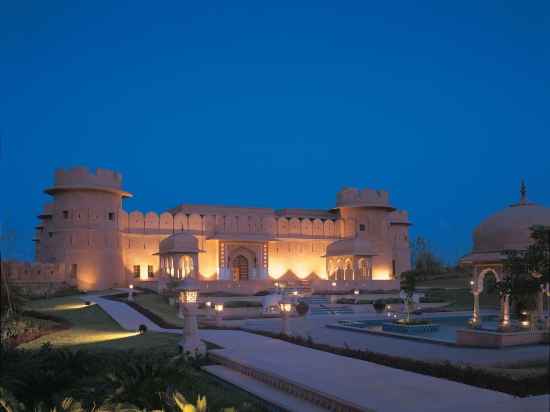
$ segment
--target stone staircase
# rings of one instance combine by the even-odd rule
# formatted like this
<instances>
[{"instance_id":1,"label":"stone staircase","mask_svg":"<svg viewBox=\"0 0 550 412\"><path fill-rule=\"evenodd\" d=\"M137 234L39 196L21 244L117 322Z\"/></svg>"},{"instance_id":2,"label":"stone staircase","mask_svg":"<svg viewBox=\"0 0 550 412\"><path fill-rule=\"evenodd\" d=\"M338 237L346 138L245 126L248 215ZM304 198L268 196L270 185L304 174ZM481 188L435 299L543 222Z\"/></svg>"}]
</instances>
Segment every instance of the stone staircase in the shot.
<instances>
[{"instance_id":1,"label":"stone staircase","mask_svg":"<svg viewBox=\"0 0 550 412\"><path fill-rule=\"evenodd\" d=\"M324 411L351 412L364 412L365 409L348 401L309 387L306 383L292 381L269 371L266 371L242 361L237 361L223 354L223 350L214 350L209 352L209 359L219 364L202 367L205 371L225 381L240 387L252 394L285 411L310 412Z\"/></svg>"},{"instance_id":2,"label":"stone staircase","mask_svg":"<svg viewBox=\"0 0 550 412\"><path fill-rule=\"evenodd\" d=\"M328 296L324 295L314 295L301 299L310 305L326 305L330 303L329 300Z\"/></svg>"},{"instance_id":3,"label":"stone staircase","mask_svg":"<svg viewBox=\"0 0 550 412\"><path fill-rule=\"evenodd\" d=\"M351 315L355 313L351 308L346 306L342 307L328 307L324 305L316 306L310 308L309 314L312 315Z\"/></svg>"}]
</instances>

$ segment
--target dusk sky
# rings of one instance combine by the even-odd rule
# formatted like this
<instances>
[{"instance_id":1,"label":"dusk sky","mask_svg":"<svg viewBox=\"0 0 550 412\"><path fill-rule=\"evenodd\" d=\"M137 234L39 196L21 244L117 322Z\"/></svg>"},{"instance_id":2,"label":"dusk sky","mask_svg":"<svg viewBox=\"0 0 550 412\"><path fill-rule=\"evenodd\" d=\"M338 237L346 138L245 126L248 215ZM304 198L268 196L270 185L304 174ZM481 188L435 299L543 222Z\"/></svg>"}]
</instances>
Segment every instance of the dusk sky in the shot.
<instances>
[{"instance_id":1,"label":"dusk sky","mask_svg":"<svg viewBox=\"0 0 550 412\"><path fill-rule=\"evenodd\" d=\"M81 165L116 169L124 175L124 187L136 196L125 203L125 210L161 211L185 202L271 207L332 208L337 191L345 185L388 190L393 206L408 210L413 223L412 236L423 235L443 259L452 264L471 247L471 231L485 217L518 200L521 177L525 179L530 200L550 207L550 1L397 2L295 1L259 2L19 1L3 2L0 8L0 112L2 198L0 219L4 229L16 230L18 240L9 247L3 243L3 253L19 258L33 259L32 236L42 205L50 200L41 190L52 185L54 170Z\"/></svg>"}]
</instances>

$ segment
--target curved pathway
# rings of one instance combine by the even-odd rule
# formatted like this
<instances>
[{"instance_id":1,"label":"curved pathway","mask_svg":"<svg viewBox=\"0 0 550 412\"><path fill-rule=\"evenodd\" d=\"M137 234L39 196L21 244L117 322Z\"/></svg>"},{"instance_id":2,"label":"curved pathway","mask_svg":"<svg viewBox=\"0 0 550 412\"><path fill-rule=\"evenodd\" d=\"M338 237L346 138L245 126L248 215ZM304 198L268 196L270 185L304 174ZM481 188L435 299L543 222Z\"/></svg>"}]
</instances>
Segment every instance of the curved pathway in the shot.
<instances>
[{"instance_id":1,"label":"curved pathway","mask_svg":"<svg viewBox=\"0 0 550 412\"><path fill-rule=\"evenodd\" d=\"M200 330L200 337L224 348L212 351L222 357L267 371L292 381L302 382L317 391L351 401L367 410L388 411L397 412L434 411L463 412L467 410L477 410L507 412L527 412L548 411L549 395L529 398L515 398L509 395L445 380L344 357L241 331L225 330ZM140 324L146 324L151 331L171 333L181 333L180 329L163 329L124 303L109 300L96 295L88 295L82 298L95 302L126 330L136 330Z\"/></svg>"}]
</instances>

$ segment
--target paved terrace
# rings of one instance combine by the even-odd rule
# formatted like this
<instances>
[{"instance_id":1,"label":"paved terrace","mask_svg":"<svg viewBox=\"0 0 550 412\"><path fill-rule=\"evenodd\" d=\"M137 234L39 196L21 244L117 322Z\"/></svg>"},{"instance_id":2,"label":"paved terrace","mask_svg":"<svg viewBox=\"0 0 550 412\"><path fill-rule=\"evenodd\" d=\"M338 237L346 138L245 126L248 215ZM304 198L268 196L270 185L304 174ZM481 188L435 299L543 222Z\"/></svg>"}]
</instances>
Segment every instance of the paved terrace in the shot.
<instances>
[{"instance_id":1,"label":"paved terrace","mask_svg":"<svg viewBox=\"0 0 550 412\"><path fill-rule=\"evenodd\" d=\"M224 348L213 352L234 361L276 374L290 381L301 382L318 391L342 399L346 399L368 410L387 411L434 411L463 412L467 410L481 410L505 412L520 411L547 411L550 398L545 396L520 399L501 393L445 380L344 357L291 344L286 342L240 331L220 330L200 330L201 337ZM125 304L104 299L96 295L87 295L84 299L93 301L99 305L125 329L134 330L142 323L147 325L151 330L170 333L181 333L180 330L160 328L136 311ZM394 340L407 348L416 342ZM448 346L443 346L441 350L450 350Z\"/></svg>"},{"instance_id":2,"label":"paved terrace","mask_svg":"<svg viewBox=\"0 0 550 412\"><path fill-rule=\"evenodd\" d=\"M318 315L301 318L294 318L289 320L292 333L306 337L309 335L317 343L321 343L343 347L347 346L354 349L366 349L376 352L424 360L460 362L481 365L486 365L533 360L548 359L550 355L550 345L537 345L496 349L470 348L445 345L435 343L415 341L358 332L327 328L326 325L335 323L339 320L348 319L380 319L374 314L360 314L356 315L327 316ZM281 319L252 319L245 322L244 327L253 330L260 330L278 333L281 329ZM442 314L429 314L435 316L445 316ZM461 315L469 314L465 312Z\"/></svg>"}]
</instances>

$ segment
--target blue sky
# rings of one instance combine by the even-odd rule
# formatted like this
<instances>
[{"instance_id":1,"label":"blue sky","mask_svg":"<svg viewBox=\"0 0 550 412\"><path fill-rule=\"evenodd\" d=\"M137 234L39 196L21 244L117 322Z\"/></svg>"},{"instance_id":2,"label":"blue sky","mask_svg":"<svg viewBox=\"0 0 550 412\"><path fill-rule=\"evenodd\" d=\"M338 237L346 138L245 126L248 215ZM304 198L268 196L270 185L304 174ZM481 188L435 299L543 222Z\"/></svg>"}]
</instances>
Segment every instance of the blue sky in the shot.
<instances>
[{"instance_id":1,"label":"blue sky","mask_svg":"<svg viewBox=\"0 0 550 412\"><path fill-rule=\"evenodd\" d=\"M389 190L393 205L410 211L413 235L425 236L439 255L451 263L471 247L471 231L481 219L517 200L521 177L525 178L531 200L550 206L550 3L546 1L384 2L290 1L265 2L19 1L0 5L0 132L2 139L1 173L3 192L1 207L1 224L17 232L17 240L3 253L32 259L32 236L37 214L48 198L41 190L51 184L55 168L83 165L116 169L124 174L124 186L136 195L124 208L161 211L183 202L261 206L331 208L337 191L345 185Z\"/></svg>"}]
</instances>

